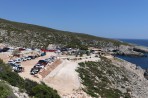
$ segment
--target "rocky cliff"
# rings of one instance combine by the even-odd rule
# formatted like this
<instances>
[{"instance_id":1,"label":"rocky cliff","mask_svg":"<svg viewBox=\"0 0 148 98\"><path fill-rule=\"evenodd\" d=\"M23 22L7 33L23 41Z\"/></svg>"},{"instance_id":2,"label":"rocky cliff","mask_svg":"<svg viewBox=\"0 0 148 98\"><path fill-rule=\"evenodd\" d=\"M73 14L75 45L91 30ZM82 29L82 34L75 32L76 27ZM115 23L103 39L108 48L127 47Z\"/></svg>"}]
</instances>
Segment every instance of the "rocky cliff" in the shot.
<instances>
[{"instance_id":1,"label":"rocky cliff","mask_svg":"<svg viewBox=\"0 0 148 98\"><path fill-rule=\"evenodd\" d=\"M148 48L143 46L129 45L121 45L117 47L110 47L108 48L108 52L110 52L112 54L122 55L129 56L147 56L143 53L148 53Z\"/></svg>"},{"instance_id":2,"label":"rocky cliff","mask_svg":"<svg viewBox=\"0 0 148 98\"><path fill-rule=\"evenodd\" d=\"M126 61L122 60L118 58L112 58L108 59L104 58L101 58L101 61L93 62L88 62L80 63L80 66L77 71L78 72L81 79L81 83L85 86L82 89L88 94L96 98L147 98L148 94L148 90L147 85L148 87L148 82L144 77L144 70L141 68L137 66Z\"/></svg>"}]
</instances>

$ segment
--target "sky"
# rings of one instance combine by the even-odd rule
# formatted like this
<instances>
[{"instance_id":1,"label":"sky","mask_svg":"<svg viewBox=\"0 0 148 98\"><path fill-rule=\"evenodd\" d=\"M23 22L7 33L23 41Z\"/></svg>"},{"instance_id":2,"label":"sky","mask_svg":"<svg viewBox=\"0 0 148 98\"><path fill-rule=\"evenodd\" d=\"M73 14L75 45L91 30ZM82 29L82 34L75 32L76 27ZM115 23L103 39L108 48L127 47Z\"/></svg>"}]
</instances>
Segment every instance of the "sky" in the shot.
<instances>
[{"instance_id":1,"label":"sky","mask_svg":"<svg viewBox=\"0 0 148 98\"><path fill-rule=\"evenodd\" d=\"M57 29L67 31L77 32L81 33L85 33L93 35L98 36L109 38L113 38L144 39L148 39L148 0L0 0L0 18L2 18L19 22L23 22L26 23L39 25Z\"/></svg>"}]
</instances>

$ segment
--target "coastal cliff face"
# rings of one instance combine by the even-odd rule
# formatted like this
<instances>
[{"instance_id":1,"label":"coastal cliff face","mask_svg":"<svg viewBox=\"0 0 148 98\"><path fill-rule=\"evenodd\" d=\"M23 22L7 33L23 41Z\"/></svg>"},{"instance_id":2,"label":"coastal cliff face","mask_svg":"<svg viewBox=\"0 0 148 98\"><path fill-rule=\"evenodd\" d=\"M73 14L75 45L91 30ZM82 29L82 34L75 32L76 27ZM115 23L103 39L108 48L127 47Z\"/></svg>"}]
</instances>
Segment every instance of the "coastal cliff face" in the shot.
<instances>
[{"instance_id":1,"label":"coastal cliff face","mask_svg":"<svg viewBox=\"0 0 148 98\"><path fill-rule=\"evenodd\" d=\"M130 92L131 98L147 98L148 94L148 82L146 78L145 79L144 74L145 70L144 70L140 67L136 65L131 63L124 60L118 59L120 61L115 60L114 59L113 64L120 67L121 69L122 67L125 72L124 73L127 77L129 81L122 84L121 83L122 87L124 84L125 88L129 88Z\"/></svg>"},{"instance_id":2,"label":"coastal cliff face","mask_svg":"<svg viewBox=\"0 0 148 98\"><path fill-rule=\"evenodd\" d=\"M111 47L107 48L109 49L108 53L109 52L112 54L122 55L129 56L145 56L144 53L148 53L148 48L147 47L132 45L121 45L118 47Z\"/></svg>"},{"instance_id":3,"label":"coastal cliff face","mask_svg":"<svg viewBox=\"0 0 148 98\"><path fill-rule=\"evenodd\" d=\"M109 59L103 58L102 57L101 61L93 62L88 62L80 63L80 66L77 71L78 72L81 79L81 83L85 86L82 89L88 94L96 98L100 97L101 98L137 98L147 98L148 94L148 90L147 85L148 87L148 81L144 78L143 73L144 75L144 71L142 68L138 67L135 65L123 60L116 58Z\"/></svg>"}]
</instances>

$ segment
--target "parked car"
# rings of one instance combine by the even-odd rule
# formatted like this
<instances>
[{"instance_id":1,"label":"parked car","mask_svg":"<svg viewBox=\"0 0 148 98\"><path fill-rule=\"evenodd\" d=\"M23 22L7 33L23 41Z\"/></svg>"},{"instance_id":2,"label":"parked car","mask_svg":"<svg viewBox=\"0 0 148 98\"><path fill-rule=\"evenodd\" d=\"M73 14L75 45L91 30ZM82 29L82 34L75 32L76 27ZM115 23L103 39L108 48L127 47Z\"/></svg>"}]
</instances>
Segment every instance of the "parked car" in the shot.
<instances>
[{"instance_id":1,"label":"parked car","mask_svg":"<svg viewBox=\"0 0 148 98\"><path fill-rule=\"evenodd\" d=\"M33 57L37 58L41 56L40 55L36 55Z\"/></svg>"},{"instance_id":2,"label":"parked car","mask_svg":"<svg viewBox=\"0 0 148 98\"><path fill-rule=\"evenodd\" d=\"M9 62L8 60L8 65L10 65L13 71L18 72L23 72L24 70L23 66L22 68L21 65L16 63L12 60L10 60Z\"/></svg>"},{"instance_id":3,"label":"parked car","mask_svg":"<svg viewBox=\"0 0 148 98\"><path fill-rule=\"evenodd\" d=\"M57 59L56 58L56 56L51 56L50 58L53 60Z\"/></svg>"},{"instance_id":4,"label":"parked car","mask_svg":"<svg viewBox=\"0 0 148 98\"><path fill-rule=\"evenodd\" d=\"M16 63L21 63L22 61L22 59L20 58L18 58L14 60Z\"/></svg>"},{"instance_id":5,"label":"parked car","mask_svg":"<svg viewBox=\"0 0 148 98\"><path fill-rule=\"evenodd\" d=\"M10 67L15 67L16 66L15 63L8 63L8 65L12 66Z\"/></svg>"},{"instance_id":6,"label":"parked car","mask_svg":"<svg viewBox=\"0 0 148 98\"><path fill-rule=\"evenodd\" d=\"M45 66L49 63L47 61L43 60L39 60L37 64L40 64Z\"/></svg>"},{"instance_id":7,"label":"parked car","mask_svg":"<svg viewBox=\"0 0 148 98\"><path fill-rule=\"evenodd\" d=\"M32 68L30 72L31 75L37 74L40 70L40 68Z\"/></svg>"},{"instance_id":8,"label":"parked car","mask_svg":"<svg viewBox=\"0 0 148 98\"><path fill-rule=\"evenodd\" d=\"M61 52L65 51L69 51L68 50L67 48L61 48Z\"/></svg>"},{"instance_id":9,"label":"parked car","mask_svg":"<svg viewBox=\"0 0 148 98\"><path fill-rule=\"evenodd\" d=\"M32 51L32 49L28 48L26 48L26 51Z\"/></svg>"},{"instance_id":10,"label":"parked car","mask_svg":"<svg viewBox=\"0 0 148 98\"><path fill-rule=\"evenodd\" d=\"M12 70L17 70L17 67L21 67L21 65L19 64L14 64L14 67L13 65Z\"/></svg>"},{"instance_id":11,"label":"parked car","mask_svg":"<svg viewBox=\"0 0 148 98\"><path fill-rule=\"evenodd\" d=\"M37 64L33 67L36 68L40 68L41 69L45 67L46 66L39 64Z\"/></svg>"},{"instance_id":12,"label":"parked car","mask_svg":"<svg viewBox=\"0 0 148 98\"><path fill-rule=\"evenodd\" d=\"M33 59L37 58L34 56L28 56L29 58Z\"/></svg>"},{"instance_id":13,"label":"parked car","mask_svg":"<svg viewBox=\"0 0 148 98\"><path fill-rule=\"evenodd\" d=\"M16 72L23 72L24 70L24 68L20 66L17 67L13 70Z\"/></svg>"},{"instance_id":14,"label":"parked car","mask_svg":"<svg viewBox=\"0 0 148 98\"><path fill-rule=\"evenodd\" d=\"M23 51L27 49L24 48L19 48L19 51Z\"/></svg>"},{"instance_id":15,"label":"parked car","mask_svg":"<svg viewBox=\"0 0 148 98\"><path fill-rule=\"evenodd\" d=\"M5 48L2 49L2 52L7 52L10 48L5 47Z\"/></svg>"},{"instance_id":16,"label":"parked car","mask_svg":"<svg viewBox=\"0 0 148 98\"><path fill-rule=\"evenodd\" d=\"M9 59L8 64L14 64L17 63L13 60L10 60Z\"/></svg>"},{"instance_id":17,"label":"parked car","mask_svg":"<svg viewBox=\"0 0 148 98\"><path fill-rule=\"evenodd\" d=\"M48 58L53 62L55 61L55 58L53 57Z\"/></svg>"},{"instance_id":18,"label":"parked car","mask_svg":"<svg viewBox=\"0 0 148 98\"><path fill-rule=\"evenodd\" d=\"M31 60L31 57L26 57L27 60Z\"/></svg>"},{"instance_id":19,"label":"parked car","mask_svg":"<svg viewBox=\"0 0 148 98\"><path fill-rule=\"evenodd\" d=\"M0 49L0 52L3 52L3 49Z\"/></svg>"},{"instance_id":20,"label":"parked car","mask_svg":"<svg viewBox=\"0 0 148 98\"><path fill-rule=\"evenodd\" d=\"M27 61L27 58L25 57L20 58L24 61Z\"/></svg>"},{"instance_id":21,"label":"parked car","mask_svg":"<svg viewBox=\"0 0 148 98\"><path fill-rule=\"evenodd\" d=\"M45 56L46 54L46 52L44 52L40 54L42 55L40 56Z\"/></svg>"},{"instance_id":22,"label":"parked car","mask_svg":"<svg viewBox=\"0 0 148 98\"><path fill-rule=\"evenodd\" d=\"M51 63L52 62L50 58L48 58L44 60L47 61L49 63Z\"/></svg>"}]
</instances>

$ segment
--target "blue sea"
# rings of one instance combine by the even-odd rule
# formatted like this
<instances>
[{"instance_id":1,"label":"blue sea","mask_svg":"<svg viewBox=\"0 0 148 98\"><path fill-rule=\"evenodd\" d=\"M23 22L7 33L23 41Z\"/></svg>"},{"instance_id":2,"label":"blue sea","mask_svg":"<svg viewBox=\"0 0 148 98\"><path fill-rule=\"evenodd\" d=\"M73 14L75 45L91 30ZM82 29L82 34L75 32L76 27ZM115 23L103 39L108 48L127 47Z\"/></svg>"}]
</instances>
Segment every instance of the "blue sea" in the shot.
<instances>
[{"instance_id":1,"label":"blue sea","mask_svg":"<svg viewBox=\"0 0 148 98\"><path fill-rule=\"evenodd\" d=\"M148 68L148 53L144 54L147 55L147 57L136 57L122 56L116 56L118 57L125 60L135 64L138 66L139 66L144 69L147 69ZM144 46L148 47L148 40L142 39L119 39L120 41L127 42L132 44L141 45L139 46Z\"/></svg>"}]
</instances>

